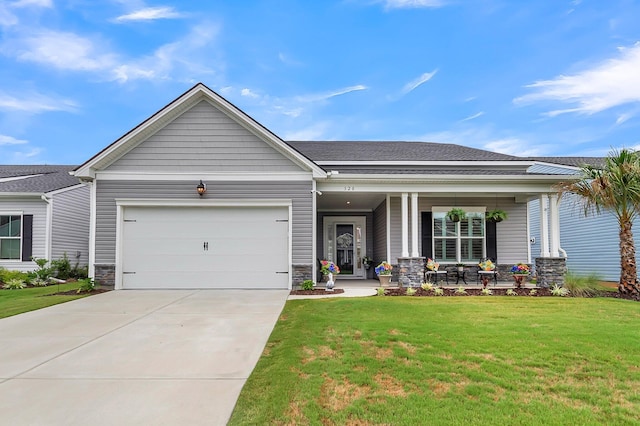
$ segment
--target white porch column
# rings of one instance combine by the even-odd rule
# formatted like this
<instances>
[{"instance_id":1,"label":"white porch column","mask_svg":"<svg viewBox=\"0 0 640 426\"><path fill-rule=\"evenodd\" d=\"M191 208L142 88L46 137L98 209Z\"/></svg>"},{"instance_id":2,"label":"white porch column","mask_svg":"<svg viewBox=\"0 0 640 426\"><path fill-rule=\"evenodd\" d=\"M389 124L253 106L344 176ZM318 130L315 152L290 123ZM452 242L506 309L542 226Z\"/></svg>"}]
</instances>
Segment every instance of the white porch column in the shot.
<instances>
[{"instance_id":1,"label":"white porch column","mask_svg":"<svg viewBox=\"0 0 640 426\"><path fill-rule=\"evenodd\" d=\"M418 193L411 193L411 257L419 257L418 242Z\"/></svg>"},{"instance_id":2,"label":"white porch column","mask_svg":"<svg viewBox=\"0 0 640 426\"><path fill-rule=\"evenodd\" d=\"M408 193L401 193L401 220L402 246L401 257L409 257L408 240Z\"/></svg>"},{"instance_id":3,"label":"white porch column","mask_svg":"<svg viewBox=\"0 0 640 426\"><path fill-rule=\"evenodd\" d=\"M541 242L540 257L550 257L549 245L548 218L548 210L547 205L549 198L548 194L540 194L540 238Z\"/></svg>"},{"instance_id":4,"label":"white porch column","mask_svg":"<svg viewBox=\"0 0 640 426\"><path fill-rule=\"evenodd\" d=\"M550 234L550 253L551 257L560 257L559 247L560 249L560 234L559 211L559 198L557 194L549 194Z\"/></svg>"},{"instance_id":5,"label":"white porch column","mask_svg":"<svg viewBox=\"0 0 640 426\"><path fill-rule=\"evenodd\" d=\"M388 193L386 196L386 261L391 263L391 198Z\"/></svg>"}]
</instances>

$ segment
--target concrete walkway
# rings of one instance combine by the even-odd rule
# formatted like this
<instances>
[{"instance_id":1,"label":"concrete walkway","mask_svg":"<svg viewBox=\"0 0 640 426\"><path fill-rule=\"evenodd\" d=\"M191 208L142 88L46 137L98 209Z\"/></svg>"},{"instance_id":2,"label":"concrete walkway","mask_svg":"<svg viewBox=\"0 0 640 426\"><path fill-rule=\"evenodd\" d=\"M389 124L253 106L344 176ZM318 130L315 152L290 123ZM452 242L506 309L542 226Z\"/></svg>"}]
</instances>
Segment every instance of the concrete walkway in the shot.
<instances>
[{"instance_id":1,"label":"concrete walkway","mask_svg":"<svg viewBox=\"0 0 640 426\"><path fill-rule=\"evenodd\" d=\"M287 298L288 291L198 290L152 291L123 291L110 292L0 320L0 424L14 425L225 425L232 411L241 389L260 356Z\"/></svg>"}]
</instances>

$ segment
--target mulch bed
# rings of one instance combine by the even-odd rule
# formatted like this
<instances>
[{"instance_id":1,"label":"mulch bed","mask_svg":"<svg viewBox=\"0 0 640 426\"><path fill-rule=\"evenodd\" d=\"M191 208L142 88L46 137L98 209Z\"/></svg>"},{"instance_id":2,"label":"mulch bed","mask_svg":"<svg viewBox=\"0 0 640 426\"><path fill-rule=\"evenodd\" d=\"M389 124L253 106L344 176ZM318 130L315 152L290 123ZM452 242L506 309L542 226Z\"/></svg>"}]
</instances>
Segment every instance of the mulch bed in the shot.
<instances>
[{"instance_id":1,"label":"mulch bed","mask_svg":"<svg viewBox=\"0 0 640 426\"><path fill-rule=\"evenodd\" d=\"M456 288L444 288L441 296L436 296L433 291L428 291L421 288L416 288L416 293L412 296L437 297L450 296L454 297L479 296L484 296L481 292L481 288L465 288L466 294L456 293ZM538 297L552 297L551 291L547 288L535 288L535 294L530 294L532 288L511 288L517 296ZM622 294L617 292L601 291L593 297L603 297L623 299L636 301L640 301L640 295ZM406 288L401 288L393 287L385 289L385 296L406 296ZM506 296L508 288L490 288L493 296Z\"/></svg>"},{"instance_id":2,"label":"mulch bed","mask_svg":"<svg viewBox=\"0 0 640 426\"><path fill-rule=\"evenodd\" d=\"M310 290L292 290L289 295L310 295L315 296L331 294L339 294L344 293L344 289L335 289L331 292L324 289L314 289Z\"/></svg>"},{"instance_id":3,"label":"mulch bed","mask_svg":"<svg viewBox=\"0 0 640 426\"><path fill-rule=\"evenodd\" d=\"M106 292L111 291L110 289L105 289L99 288L86 292L87 291L82 291L78 293L77 290L71 290L62 292L58 292L46 295L47 296L67 295L88 294L95 295L93 294L98 294Z\"/></svg>"}]
</instances>

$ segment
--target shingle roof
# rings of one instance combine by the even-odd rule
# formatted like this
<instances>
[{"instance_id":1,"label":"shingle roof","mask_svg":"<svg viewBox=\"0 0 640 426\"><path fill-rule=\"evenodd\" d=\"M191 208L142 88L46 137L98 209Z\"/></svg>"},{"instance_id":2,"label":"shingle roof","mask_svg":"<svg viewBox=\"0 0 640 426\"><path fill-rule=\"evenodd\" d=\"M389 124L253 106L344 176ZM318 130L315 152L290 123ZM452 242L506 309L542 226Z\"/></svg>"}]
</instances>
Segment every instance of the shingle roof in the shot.
<instances>
[{"instance_id":1,"label":"shingle roof","mask_svg":"<svg viewBox=\"0 0 640 426\"><path fill-rule=\"evenodd\" d=\"M519 161L526 161L527 159L459 145L428 142L376 141L287 141L288 144L309 158L314 161Z\"/></svg>"},{"instance_id":2,"label":"shingle roof","mask_svg":"<svg viewBox=\"0 0 640 426\"><path fill-rule=\"evenodd\" d=\"M0 165L0 193L46 193L79 184L79 178L69 175L69 172L73 170L76 166L60 165L14 165L8 166Z\"/></svg>"}]
</instances>

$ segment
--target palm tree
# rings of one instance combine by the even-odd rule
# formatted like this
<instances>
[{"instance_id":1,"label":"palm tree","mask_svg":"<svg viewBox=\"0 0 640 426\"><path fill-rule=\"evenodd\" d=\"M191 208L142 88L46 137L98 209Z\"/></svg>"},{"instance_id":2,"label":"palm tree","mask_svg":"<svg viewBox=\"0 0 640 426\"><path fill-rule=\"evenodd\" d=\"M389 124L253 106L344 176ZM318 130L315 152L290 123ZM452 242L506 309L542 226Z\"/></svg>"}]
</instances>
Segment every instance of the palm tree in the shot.
<instances>
[{"instance_id":1,"label":"palm tree","mask_svg":"<svg viewBox=\"0 0 640 426\"><path fill-rule=\"evenodd\" d=\"M618 288L621 293L638 293L637 272L634 240L632 230L633 221L640 212L640 152L628 149L612 150L605 159L602 167L587 165L580 167L580 179L576 181L563 182L558 185L560 193L569 193L577 195L580 199L586 216L593 211L599 214L604 210L612 212L618 219L621 274Z\"/></svg>"}]
</instances>

